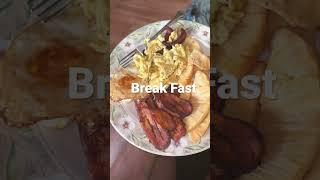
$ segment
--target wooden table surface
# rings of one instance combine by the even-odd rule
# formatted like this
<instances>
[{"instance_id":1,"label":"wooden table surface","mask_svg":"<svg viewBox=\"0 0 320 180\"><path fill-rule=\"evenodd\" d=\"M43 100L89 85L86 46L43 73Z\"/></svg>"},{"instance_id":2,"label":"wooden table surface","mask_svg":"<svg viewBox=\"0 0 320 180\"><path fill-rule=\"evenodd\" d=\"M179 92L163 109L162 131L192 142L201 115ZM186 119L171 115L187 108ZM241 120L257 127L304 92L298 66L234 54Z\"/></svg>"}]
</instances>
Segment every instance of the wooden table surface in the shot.
<instances>
[{"instance_id":1,"label":"wooden table surface","mask_svg":"<svg viewBox=\"0 0 320 180\"><path fill-rule=\"evenodd\" d=\"M110 43L111 50L124 38L131 32L143 26L156 21L171 19L175 15L178 10L184 10L191 4L191 0L110 0L111 17L110 18L110 37L111 45Z\"/></svg>"}]
</instances>

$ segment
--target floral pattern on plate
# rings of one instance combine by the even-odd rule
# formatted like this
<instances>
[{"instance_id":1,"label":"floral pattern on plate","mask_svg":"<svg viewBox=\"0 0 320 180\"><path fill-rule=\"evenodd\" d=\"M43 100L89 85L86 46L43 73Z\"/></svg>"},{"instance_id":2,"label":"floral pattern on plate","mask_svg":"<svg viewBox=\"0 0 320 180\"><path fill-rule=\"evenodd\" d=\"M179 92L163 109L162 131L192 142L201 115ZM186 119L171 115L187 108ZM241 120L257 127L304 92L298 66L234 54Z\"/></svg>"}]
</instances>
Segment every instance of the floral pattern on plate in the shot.
<instances>
[{"instance_id":1,"label":"floral pattern on plate","mask_svg":"<svg viewBox=\"0 0 320 180\"><path fill-rule=\"evenodd\" d=\"M150 153L166 156L184 156L198 153L210 148L210 128L198 144L192 144L188 136L181 138L179 144L172 141L168 148L163 151L156 149L149 141L140 125L134 103L131 101L125 101L120 103L112 103L110 108L111 114L110 121L112 125L119 134L130 143L139 148ZM131 33L117 45L110 55L110 71L111 75L116 73L119 68L119 64L118 61L125 56L137 46L144 42L146 38L150 37L163 27L168 21L160 21L142 27ZM187 33L199 41L200 44L204 53L209 56L210 50L210 28L195 22L180 20L174 25L177 27L182 27L186 29Z\"/></svg>"}]
</instances>

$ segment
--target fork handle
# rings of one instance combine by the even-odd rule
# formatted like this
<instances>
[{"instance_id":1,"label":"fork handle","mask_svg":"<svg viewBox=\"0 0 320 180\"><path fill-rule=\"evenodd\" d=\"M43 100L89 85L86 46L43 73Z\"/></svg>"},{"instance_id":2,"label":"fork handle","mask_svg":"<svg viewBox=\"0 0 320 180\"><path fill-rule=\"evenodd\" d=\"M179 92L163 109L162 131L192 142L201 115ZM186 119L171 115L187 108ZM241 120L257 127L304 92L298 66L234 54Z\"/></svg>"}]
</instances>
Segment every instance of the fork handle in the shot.
<instances>
[{"instance_id":1,"label":"fork handle","mask_svg":"<svg viewBox=\"0 0 320 180\"><path fill-rule=\"evenodd\" d=\"M174 23L178 21L180 18L184 16L184 12L180 11L178 11L173 19L172 19L162 28L154 35L149 39L152 40L153 40L157 38L158 36L159 35L165 30L167 26L169 26Z\"/></svg>"}]
</instances>

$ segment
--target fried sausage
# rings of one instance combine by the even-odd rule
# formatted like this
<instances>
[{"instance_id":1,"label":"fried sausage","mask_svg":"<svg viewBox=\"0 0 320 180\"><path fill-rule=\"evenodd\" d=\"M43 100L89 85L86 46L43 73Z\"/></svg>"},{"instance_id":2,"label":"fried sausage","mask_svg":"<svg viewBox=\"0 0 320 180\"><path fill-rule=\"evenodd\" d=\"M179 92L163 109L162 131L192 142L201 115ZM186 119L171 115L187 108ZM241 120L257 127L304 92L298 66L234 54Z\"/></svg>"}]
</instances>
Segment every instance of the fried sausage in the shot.
<instances>
[{"instance_id":1,"label":"fried sausage","mask_svg":"<svg viewBox=\"0 0 320 180\"><path fill-rule=\"evenodd\" d=\"M162 150L166 149L169 145L171 140L170 139L169 132L158 124L156 120L156 116L152 113L152 111L149 107L146 102L138 100L135 101L135 102L140 121L140 123L149 140L157 149Z\"/></svg>"},{"instance_id":2,"label":"fried sausage","mask_svg":"<svg viewBox=\"0 0 320 180\"><path fill-rule=\"evenodd\" d=\"M238 176L244 173L247 173L255 169L260 163L263 153L264 147L262 135L255 128L249 124L240 120L223 117L217 114L214 119L213 132L213 139L212 137L213 145L213 162L216 164L221 166L227 171L231 174ZM223 151L229 154L222 154L218 151ZM232 159L232 162L229 158L235 156L236 160ZM221 144L222 140L226 141L227 143ZM220 133L220 136L215 135Z\"/></svg>"},{"instance_id":3,"label":"fried sausage","mask_svg":"<svg viewBox=\"0 0 320 180\"><path fill-rule=\"evenodd\" d=\"M155 99L157 107L164 110L170 114L171 115L178 118L182 119L192 113L192 104L188 101L181 98L173 94L167 93L163 93L165 94L157 94L155 95Z\"/></svg>"}]
</instances>

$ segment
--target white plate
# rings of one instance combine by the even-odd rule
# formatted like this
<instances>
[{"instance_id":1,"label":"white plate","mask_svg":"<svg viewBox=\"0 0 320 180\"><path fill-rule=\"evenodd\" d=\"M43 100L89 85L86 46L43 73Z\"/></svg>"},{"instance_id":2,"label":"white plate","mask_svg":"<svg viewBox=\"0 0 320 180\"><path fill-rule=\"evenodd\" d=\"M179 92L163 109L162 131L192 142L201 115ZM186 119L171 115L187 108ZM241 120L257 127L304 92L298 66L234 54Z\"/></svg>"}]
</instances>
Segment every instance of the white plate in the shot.
<instances>
[{"instance_id":1,"label":"white plate","mask_svg":"<svg viewBox=\"0 0 320 180\"><path fill-rule=\"evenodd\" d=\"M172 141L169 147L163 151L156 149L149 141L140 125L134 103L130 100L125 102L117 103L112 103L110 109L110 121L112 125L119 134L130 143L143 150L154 154L166 156L184 156L198 153L210 148L210 128L198 144L192 144L188 136L181 138L180 143L177 144ZM154 34L164 26L169 21L159 21L140 28L129 35L119 43L111 53L110 56L110 70L111 74L115 74L119 68L118 60L126 55L138 45L144 42L144 40ZM203 51L206 55L210 56L210 28L201 24L189 21L179 21L175 26L180 26L187 30L188 34L199 41ZM122 125L126 124L125 127Z\"/></svg>"}]
</instances>

